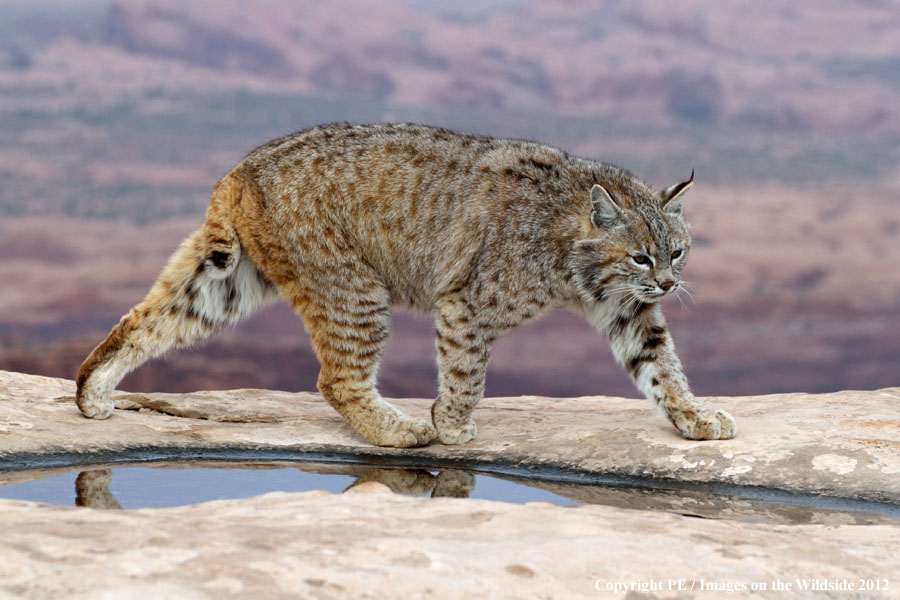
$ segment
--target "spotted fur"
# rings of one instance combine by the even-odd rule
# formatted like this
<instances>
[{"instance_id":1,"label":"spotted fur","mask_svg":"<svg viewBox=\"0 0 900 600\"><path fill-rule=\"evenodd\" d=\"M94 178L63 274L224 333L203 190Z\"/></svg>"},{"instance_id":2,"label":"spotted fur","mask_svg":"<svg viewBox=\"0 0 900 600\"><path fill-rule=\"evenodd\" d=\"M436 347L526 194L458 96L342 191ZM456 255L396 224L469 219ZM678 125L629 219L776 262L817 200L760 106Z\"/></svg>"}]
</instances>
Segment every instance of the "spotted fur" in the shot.
<instances>
[{"instance_id":1,"label":"spotted fur","mask_svg":"<svg viewBox=\"0 0 900 600\"><path fill-rule=\"evenodd\" d=\"M485 373L494 340L508 329L559 308L578 310L609 339L617 360L684 436L695 440L733 437L734 421L724 412L705 409L692 397L657 301L677 289L691 239L680 206L694 178L657 193L626 171L531 142L478 137L425 126L333 124L304 131L272 141L254 151L219 182L211 198L205 224L177 250L144 300L130 311L84 362L77 377L77 405L88 418L107 418L114 410L109 395L126 373L172 347L189 345L280 296L290 302L303 320L321 367L317 385L325 398L364 438L376 445L403 447L426 445L436 437L446 444L466 443L477 435L471 414L484 392ZM432 423L410 418L382 399L375 388L377 368L388 333L391 305L403 305L435 314L439 391L432 409Z\"/></svg>"}]
</instances>

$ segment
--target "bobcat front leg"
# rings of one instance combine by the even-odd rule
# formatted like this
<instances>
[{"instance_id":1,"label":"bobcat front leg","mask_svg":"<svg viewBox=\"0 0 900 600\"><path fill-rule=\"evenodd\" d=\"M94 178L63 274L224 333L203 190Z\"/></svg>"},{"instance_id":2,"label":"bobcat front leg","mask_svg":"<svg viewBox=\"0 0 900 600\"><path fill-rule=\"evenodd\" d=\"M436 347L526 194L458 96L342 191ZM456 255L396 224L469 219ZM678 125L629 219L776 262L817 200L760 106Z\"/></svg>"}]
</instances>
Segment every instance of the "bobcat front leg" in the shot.
<instances>
[{"instance_id":1,"label":"bobcat front leg","mask_svg":"<svg viewBox=\"0 0 900 600\"><path fill-rule=\"evenodd\" d=\"M695 440L728 439L735 437L736 427L734 419L724 410L710 410L696 400L690 390L672 340L669 334L659 305L640 303L627 305L609 315L605 322L597 323L608 337L616 360L626 368L639 390L658 405L669 420L685 438Z\"/></svg>"},{"instance_id":2,"label":"bobcat front leg","mask_svg":"<svg viewBox=\"0 0 900 600\"><path fill-rule=\"evenodd\" d=\"M497 334L493 328L476 322L476 316L469 303L459 295L449 295L439 302L436 310L437 350L437 361L439 373L439 389L438 396L432 408L432 419L440 441L444 444L463 444L475 438L477 433L476 423L471 419L471 413L484 394L486 371L493 343Z\"/></svg>"}]
</instances>

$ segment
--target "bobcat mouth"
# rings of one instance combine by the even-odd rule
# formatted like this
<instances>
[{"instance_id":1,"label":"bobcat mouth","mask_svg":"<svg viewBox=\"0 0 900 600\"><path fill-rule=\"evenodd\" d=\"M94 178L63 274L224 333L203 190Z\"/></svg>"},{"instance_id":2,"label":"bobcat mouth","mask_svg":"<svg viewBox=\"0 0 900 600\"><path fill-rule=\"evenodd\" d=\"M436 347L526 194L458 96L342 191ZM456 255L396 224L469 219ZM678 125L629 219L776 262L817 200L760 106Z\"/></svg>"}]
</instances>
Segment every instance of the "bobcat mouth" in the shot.
<instances>
[{"instance_id":1,"label":"bobcat mouth","mask_svg":"<svg viewBox=\"0 0 900 600\"><path fill-rule=\"evenodd\" d=\"M640 295L643 302L656 302L669 295L673 294L678 288L677 284L667 291L659 291L652 289L646 289L642 291Z\"/></svg>"},{"instance_id":2,"label":"bobcat mouth","mask_svg":"<svg viewBox=\"0 0 900 600\"><path fill-rule=\"evenodd\" d=\"M677 281L667 290L662 290L655 288L648 289L645 294L648 302L658 301L667 296L675 296L682 288L682 281Z\"/></svg>"}]
</instances>

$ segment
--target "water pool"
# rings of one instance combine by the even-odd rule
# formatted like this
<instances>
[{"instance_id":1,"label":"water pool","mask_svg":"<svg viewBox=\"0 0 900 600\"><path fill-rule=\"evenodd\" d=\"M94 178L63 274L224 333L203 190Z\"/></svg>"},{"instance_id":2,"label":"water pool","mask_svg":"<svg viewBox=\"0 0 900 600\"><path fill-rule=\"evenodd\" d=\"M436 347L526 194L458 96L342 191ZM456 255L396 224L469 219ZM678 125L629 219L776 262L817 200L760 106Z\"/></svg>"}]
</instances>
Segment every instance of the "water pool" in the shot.
<instances>
[{"instance_id":1,"label":"water pool","mask_svg":"<svg viewBox=\"0 0 900 600\"><path fill-rule=\"evenodd\" d=\"M382 482L394 492L411 496L473 498L519 503L540 501L562 506L597 504L629 509L665 512L691 517L792 524L803 523L852 524L900 523L900 508L896 505L751 488L713 486L697 487L674 482L588 477L530 470L507 469L503 472L455 469L298 460L254 461L147 461L20 470L0 470L0 498L104 509L125 509L174 507L215 500L245 498L275 491L292 492L324 490L337 494L366 481Z\"/></svg>"}]
</instances>

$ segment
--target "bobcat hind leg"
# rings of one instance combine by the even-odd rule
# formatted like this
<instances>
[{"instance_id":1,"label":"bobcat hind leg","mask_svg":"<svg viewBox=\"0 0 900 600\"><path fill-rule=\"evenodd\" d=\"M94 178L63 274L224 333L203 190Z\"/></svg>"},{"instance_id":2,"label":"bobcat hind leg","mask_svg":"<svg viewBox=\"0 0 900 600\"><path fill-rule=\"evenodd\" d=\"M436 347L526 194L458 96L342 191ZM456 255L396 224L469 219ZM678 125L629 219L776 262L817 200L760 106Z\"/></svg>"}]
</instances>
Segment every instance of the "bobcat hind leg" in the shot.
<instances>
[{"instance_id":1,"label":"bobcat hind leg","mask_svg":"<svg viewBox=\"0 0 900 600\"><path fill-rule=\"evenodd\" d=\"M124 376L151 358L158 356L174 347L184 347L205 338L225 325L251 313L266 301L276 296L275 290L262 276L248 257L240 255L240 246L227 257L221 255L227 250L221 246L213 248L217 254L210 257L209 233L205 226L187 238L171 258L146 297L128 312L82 364L77 376L76 405L87 418L106 419L115 407L109 396Z\"/></svg>"},{"instance_id":2,"label":"bobcat hind leg","mask_svg":"<svg viewBox=\"0 0 900 600\"><path fill-rule=\"evenodd\" d=\"M383 399L376 389L375 380L382 349L387 339L390 316L388 291L378 282L366 282L358 275L351 289L341 289L349 283L335 280L328 288L328 295L316 293L314 281L307 279L308 286L298 283L292 293L287 294L293 301L295 309L302 317L321 367L317 387L331 406L337 410L361 436L374 445L405 448L428 445L436 438L436 430L430 423L407 415ZM326 277L320 276L320 286Z\"/></svg>"}]
</instances>

